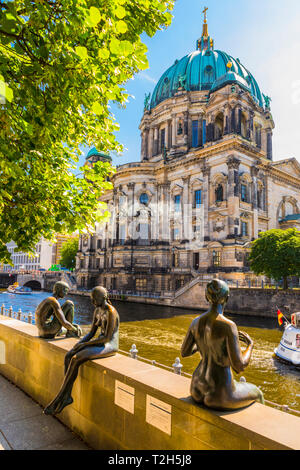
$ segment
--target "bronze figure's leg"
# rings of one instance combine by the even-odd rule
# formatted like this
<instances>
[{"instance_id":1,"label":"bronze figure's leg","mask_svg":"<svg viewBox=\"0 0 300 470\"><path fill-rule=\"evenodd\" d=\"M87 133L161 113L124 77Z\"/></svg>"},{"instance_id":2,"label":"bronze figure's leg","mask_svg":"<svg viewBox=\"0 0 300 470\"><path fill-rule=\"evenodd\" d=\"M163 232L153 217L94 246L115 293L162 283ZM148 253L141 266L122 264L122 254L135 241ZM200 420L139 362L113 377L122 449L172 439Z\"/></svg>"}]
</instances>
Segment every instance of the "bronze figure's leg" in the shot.
<instances>
[{"instance_id":1,"label":"bronze figure's leg","mask_svg":"<svg viewBox=\"0 0 300 470\"><path fill-rule=\"evenodd\" d=\"M216 409L225 410L233 410L243 408L257 401L262 404L264 404L263 394L259 388L254 385L250 383L242 383L234 381L235 385L235 389L226 397L215 396L211 395L206 395L204 399L204 403L207 407Z\"/></svg>"},{"instance_id":2,"label":"bronze figure's leg","mask_svg":"<svg viewBox=\"0 0 300 470\"><path fill-rule=\"evenodd\" d=\"M90 360L108 357L114 355L116 352L109 343L104 346L100 347L90 346L88 345L83 349L76 353L72 353L72 349L66 356L65 361L65 366L67 369L63 384L56 398L45 408L44 413L53 415L59 413L67 406L73 402L71 395L73 385L78 375L79 366Z\"/></svg>"},{"instance_id":3,"label":"bronze figure's leg","mask_svg":"<svg viewBox=\"0 0 300 470\"><path fill-rule=\"evenodd\" d=\"M63 310L66 320L72 324L73 326L74 324L74 313L75 311L73 302L69 300L67 300L61 307L62 311ZM74 332L70 330L66 332L66 337L78 337L78 335Z\"/></svg>"},{"instance_id":4,"label":"bronze figure's leg","mask_svg":"<svg viewBox=\"0 0 300 470\"><path fill-rule=\"evenodd\" d=\"M43 333L39 336L45 339L53 339L60 332L62 327L59 321L53 312L53 318L49 321L44 324L43 329Z\"/></svg>"}]
</instances>

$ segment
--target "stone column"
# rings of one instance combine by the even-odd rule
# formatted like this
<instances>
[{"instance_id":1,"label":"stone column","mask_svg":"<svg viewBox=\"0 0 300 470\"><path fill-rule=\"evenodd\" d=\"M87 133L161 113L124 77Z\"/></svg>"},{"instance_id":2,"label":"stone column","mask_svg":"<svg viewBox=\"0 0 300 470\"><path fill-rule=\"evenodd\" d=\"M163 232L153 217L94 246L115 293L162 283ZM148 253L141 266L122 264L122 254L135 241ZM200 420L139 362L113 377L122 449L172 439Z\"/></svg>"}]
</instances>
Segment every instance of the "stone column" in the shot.
<instances>
[{"instance_id":1,"label":"stone column","mask_svg":"<svg viewBox=\"0 0 300 470\"><path fill-rule=\"evenodd\" d=\"M224 130L223 134L224 136L229 134L230 132L230 109L229 105L226 105L224 109L224 121L223 126Z\"/></svg>"},{"instance_id":2,"label":"stone column","mask_svg":"<svg viewBox=\"0 0 300 470\"><path fill-rule=\"evenodd\" d=\"M183 200L182 223L183 224L182 235L183 240L191 240L191 230L192 222L191 218L192 214L190 200L190 176L188 176L183 178L184 186L182 196Z\"/></svg>"},{"instance_id":3,"label":"stone column","mask_svg":"<svg viewBox=\"0 0 300 470\"><path fill-rule=\"evenodd\" d=\"M152 128L150 129L149 138L149 152L148 154L150 158L153 156L153 149L154 133L154 129Z\"/></svg>"},{"instance_id":4,"label":"stone column","mask_svg":"<svg viewBox=\"0 0 300 470\"><path fill-rule=\"evenodd\" d=\"M249 133L250 133L249 137L252 143L255 139L254 132L254 113L251 109L250 111L249 124Z\"/></svg>"},{"instance_id":5,"label":"stone column","mask_svg":"<svg viewBox=\"0 0 300 470\"><path fill-rule=\"evenodd\" d=\"M173 132L172 125L172 120L168 120L168 133L167 131L168 135L168 150L171 149L172 145L172 136L173 134L172 130Z\"/></svg>"},{"instance_id":6,"label":"stone column","mask_svg":"<svg viewBox=\"0 0 300 470\"><path fill-rule=\"evenodd\" d=\"M153 156L156 156L158 153L158 128L156 125L154 128L154 132L153 149Z\"/></svg>"},{"instance_id":7,"label":"stone column","mask_svg":"<svg viewBox=\"0 0 300 470\"><path fill-rule=\"evenodd\" d=\"M176 143L177 129L177 119L175 114L172 114L172 148L176 147Z\"/></svg>"},{"instance_id":8,"label":"stone column","mask_svg":"<svg viewBox=\"0 0 300 470\"><path fill-rule=\"evenodd\" d=\"M255 166L254 166L252 167L251 168L251 175L253 180L252 187L252 198L253 218L253 236L254 238L258 238L258 209L257 192L258 188L257 183L257 177L260 169Z\"/></svg>"},{"instance_id":9,"label":"stone column","mask_svg":"<svg viewBox=\"0 0 300 470\"><path fill-rule=\"evenodd\" d=\"M261 147L264 152L266 152L266 156L267 154L267 131L266 129L262 129L261 132Z\"/></svg>"},{"instance_id":10,"label":"stone column","mask_svg":"<svg viewBox=\"0 0 300 470\"><path fill-rule=\"evenodd\" d=\"M142 132L141 135L141 160L145 159L144 158L144 142L145 144L144 137L144 132Z\"/></svg>"},{"instance_id":11,"label":"stone column","mask_svg":"<svg viewBox=\"0 0 300 470\"><path fill-rule=\"evenodd\" d=\"M267 131L267 137L266 148L267 158L272 161L273 159L273 151L272 138L273 134L271 129Z\"/></svg>"},{"instance_id":12,"label":"stone column","mask_svg":"<svg viewBox=\"0 0 300 470\"><path fill-rule=\"evenodd\" d=\"M146 128L145 131L144 140L145 138L144 147L144 160L148 160L149 156L148 150L149 148L149 128Z\"/></svg>"},{"instance_id":13,"label":"stone column","mask_svg":"<svg viewBox=\"0 0 300 470\"><path fill-rule=\"evenodd\" d=\"M227 159L228 173L228 219L229 235L233 237L235 236L235 228L239 227L240 208L239 207L239 172L240 160L233 155L232 155Z\"/></svg>"},{"instance_id":14,"label":"stone column","mask_svg":"<svg viewBox=\"0 0 300 470\"><path fill-rule=\"evenodd\" d=\"M184 113L183 124L184 142L185 145L188 145L189 141L189 121L188 123L189 117L189 113L187 112Z\"/></svg>"},{"instance_id":15,"label":"stone column","mask_svg":"<svg viewBox=\"0 0 300 470\"><path fill-rule=\"evenodd\" d=\"M163 241L170 241L170 183L166 183L161 185L161 200L162 208L160 216L161 237Z\"/></svg>"},{"instance_id":16,"label":"stone column","mask_svg":"<svg viewBox=\"0 0 300 470\"><path fill-rule=\"evenodd\" d=\"M210 240L209 219L209 210L210 202L209 198L210 178L211 170L210 166L208 166L206 162L205 162L201 169L203 176L204 181L203 186L203 195L204 215L204 219L202 223L204 224L204 231L203 229L204 237L204 242L206 242Z\"/></svg>"},{"instance_id":17,"label":"stone column","mask_svg":"<svg viewBox=\"0 0 300 470\"><path fill-rule=\"evenodd\" d=\"M237 122L236 133L240 135L241 135L241 129L242 115L242 111L241 107L239 107L237 113Z\"/></svg>"},{"instance_id":18,"label":"stone column","mask_svg":"<svg viewBox=\"0 0 300 470\"><path fill-rule=\"evenodd\" d=\"M154 195L153 195L149 206L151 210L151 236L152 240L156 241L158 240L160 235L159 230L159 186L155 181L153 189Z\"/></svg>"},{"instance_id":19,"label":"stone column","mask_svg":"<svg viewBox=\"0 0 300 470\"><path fill-rule=\"evenodd\" d=\"M231 133L236 133L236 108L233 108L231 111L231 122L230 126L231 130Z\"/></svg>"}]
</instances>

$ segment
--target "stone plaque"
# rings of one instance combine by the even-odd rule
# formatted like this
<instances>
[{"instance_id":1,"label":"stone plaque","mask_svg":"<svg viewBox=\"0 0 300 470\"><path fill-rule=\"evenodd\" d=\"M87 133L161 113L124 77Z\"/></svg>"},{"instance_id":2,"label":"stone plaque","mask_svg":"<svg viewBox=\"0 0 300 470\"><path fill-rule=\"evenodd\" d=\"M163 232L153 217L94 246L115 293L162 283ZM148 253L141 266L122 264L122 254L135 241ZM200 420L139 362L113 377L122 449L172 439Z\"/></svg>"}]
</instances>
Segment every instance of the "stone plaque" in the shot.
<instances>
[{"instance_id":1,"label":"stone plaque","mask_svg":"<svg viewBox=\"0 0 300 470\"><path fill-rule=\"evenodd\" d=\"M134 407L135 389L117 380L115 382L115 404L120 407L133 414L134 414Z\"/></svg>"},{"instance_id":2,"label":"stone plaque","mask_svg":"<svg viewBox=\"0 0 300 470\"><path fill-rule=\"evenodd\" d=\"M5 343L2 341L0 341L0 364L6 364L6 356L5 351L6 353Z\"/></svg>"},{"instance_id":3,"label":"stone plaque","mask_svg":"<svg viewBox=\"0 0 300 470\"><path fill-rule=\"evenodd\" d=\"M171 405L165 403L157 399L156 399L149 395L147 395L146 408L146 422L150 424L159 429L167 434L171 435L171 423L172 409Z\"/></svg>"}]
</instances>

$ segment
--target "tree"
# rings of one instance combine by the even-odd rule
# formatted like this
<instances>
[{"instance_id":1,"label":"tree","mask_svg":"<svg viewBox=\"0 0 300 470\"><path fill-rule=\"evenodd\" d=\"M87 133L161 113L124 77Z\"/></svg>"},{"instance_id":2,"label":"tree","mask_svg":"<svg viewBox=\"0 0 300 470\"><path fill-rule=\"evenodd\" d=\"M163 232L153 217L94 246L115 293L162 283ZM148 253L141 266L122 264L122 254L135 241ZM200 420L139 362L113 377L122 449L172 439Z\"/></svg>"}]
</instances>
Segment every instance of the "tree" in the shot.
<instances>
[{"instance_id":1,"label":"tree","mask_svg":"<svg viewBox=\"0 0 300 470\"><path fill-rule=\"evenodd\" d=\"M173 6L174 0L15 0L0 3L0 95L0 173L0 261L9 263L10 257L5 244L12 240L16 242L20 251L31 252L41 236L52 241L57 233L73 233L77 228L81 231L92 229L101 218L108 215L98 201L103 192L113 186L106 180L113 170L108 163L97 163L93 169L86 166L75 173L82 145L95 145L99 151L121 151L122 147L115 138L118 125L110 111L109 102L114 101L124 107L128 97L124 85L135 73L148 67L146 54L147 49L139 36L144 32L151 36L158 30L169 25L172 17L169 11Z\"/></svg>"},{"instance_id":2,"label":"tree","mask_svg":"<svg viewBox=\"0 0 300 470\"><path fill-rule=\"evenodd\" d=\"M249 259L251 270L258 275L263 274L278 281L283 279L284 283L283 288L288 289L288 277L293 276L300 276L300 231L293 229L281 230L275 229L260 233L259 238L251 243L251 250Z\"/></svg>"},{"instance_id":3,"label":"tree","mask_svg":"<svg viewBox=\"0 0 300 470\"><path fill-rule=\"evenodd\" d=\"M76 255L78 251L79 237L76 237L66 241L62 246L60 264L64 267L65 267L69 269L74 269L76 265Z\"/></svg>"}]
</instances>

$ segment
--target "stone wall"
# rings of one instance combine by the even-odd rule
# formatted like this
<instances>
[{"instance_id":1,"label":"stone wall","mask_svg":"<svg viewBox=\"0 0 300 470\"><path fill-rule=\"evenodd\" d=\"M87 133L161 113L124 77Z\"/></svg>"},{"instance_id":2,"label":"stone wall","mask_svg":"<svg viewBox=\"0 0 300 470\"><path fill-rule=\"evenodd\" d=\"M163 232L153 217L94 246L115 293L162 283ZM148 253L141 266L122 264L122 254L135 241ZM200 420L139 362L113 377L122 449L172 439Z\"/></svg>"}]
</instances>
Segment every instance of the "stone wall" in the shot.
<instances>
[{"instance_id":1,"label":"stone wall","mask_svg":"<svg viewBox=\"0 0 300 470\"><path fill-rule=\"evenodd\" d=\"M226 312L231 313L255 316L272 317L277 317L277 308L282 309L283 313L292 313L300 310L300 290L289 290L285 291L276 289L246 288L239 288L231 287L229 300L226 307ZM205 298L205 291L206 283L197 283L181 293L170 305L186 308L207 309L209 306Z\"/></svg>"},{"instance_id":2,"label":"stone wall","mask_svg":"<svg viewBox=\"0 0 300 470\"><path fill-rule=\"evenodd\" d=\"M300 449L300 420L296 417L257 403L239 412L215 412L196 405L189 396L190 379L172 373L119 354L113 357L89 362L82 366L73 391L74 403L63 411L58 418L94 448L114 450L124 449L177 450L214 450ZM43 406L50 402L59 390L63 377L63 360L66 353L74 344L76 340L72 339L43 340L38 338L36 326L0 316L0 343L2 354L0 365L0 373L5 376L22 389Z\"/></svg>"}]
</instances>

